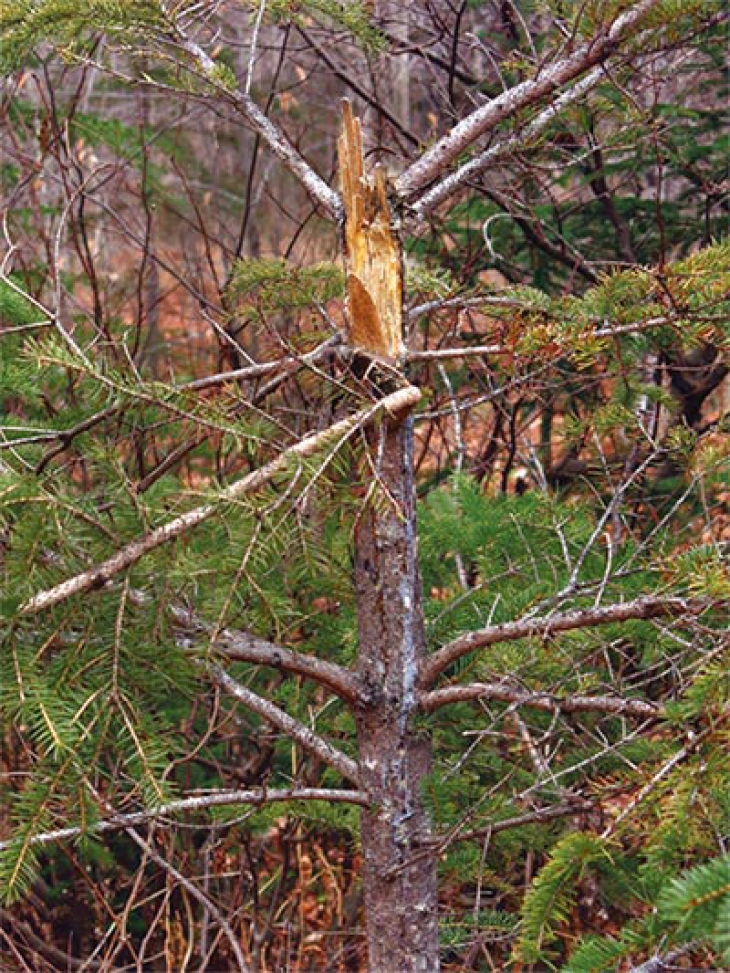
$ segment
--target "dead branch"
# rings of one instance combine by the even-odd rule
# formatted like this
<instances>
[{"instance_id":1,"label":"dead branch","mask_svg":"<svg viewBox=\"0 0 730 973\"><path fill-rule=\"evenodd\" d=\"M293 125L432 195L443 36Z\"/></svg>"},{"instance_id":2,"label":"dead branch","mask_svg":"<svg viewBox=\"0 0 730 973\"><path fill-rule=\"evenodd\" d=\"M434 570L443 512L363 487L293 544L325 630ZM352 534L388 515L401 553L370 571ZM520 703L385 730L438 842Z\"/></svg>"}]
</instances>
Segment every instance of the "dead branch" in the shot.
<instances>
[{"instance_id":1,"label":"dead branch","mask_svg":"<svg viewBox=\"0 0 730 973\"><path fill-rule=\"evenodd\" d=\"M212 636L212 646L215 653L231 661L242 661L268 666L307 677L327 687L341 698L352 704L358 701L360 691L355 676L347 669L335 663L313 656L291 650L245 631L230 629L217 630L213 625L205 622L195 613L180 607L172 607L171 613L176 624L184 628L186 635L199 633Z\"/></svg>"},{"instance_id":2,"label":"dead branch","mask_svg":"<svg viewBox=\"0 0 730 973\"><path fill-rule=\"evenodd\" d=\"M633 716L645 719L660 718L663 714L663 708L655 704L641 700L610 696L594 696L574 695L560 696L543 692L531 692L508 681L448 686L423 694L420 701L420 707L425 712L431 712L445 705L472 700L497 700L520 706L553 712L557 711L565 713L595 712L618 716Z\"/></svg>"},{"instance_id":3,"label":"dead branch","mask_svg":"<svg viewBox=\"0 0 730 973\"><path fill-rule=\"evenodd\" d=\"M276 157L291 171L311 197L331 219L338 222L342 214L342 205L339 195L327 185L288 140L282 130L278 128L247 93L239 88L232 90L223 87L222 92L231 98L235 106ZM189 55L200 72L217 89L221 89L216 62L195 42L185 32L175 14L171 13L174 29L173 40Z\"/></svg>"},{"instance_id":4,"label":"dead branch","mask_svg":"<svg viewBox=\"0 0 730 973\"><path fill-rule=\"evenodd\" d=\"M327 339L310 352L300 355L290 355L276 360L260 363L229 371L206 376L177 386L177 390L198 391L222 384L252 380L269 375L273 372L306 366L320 361L328 353L342 343L341 335L337 334Z\"/></svg>"},{"instance_id":5,"label":"dead branch","mask_svg":"<svg viewBox=\"0 0 730 973\"><path fill-rule=\"evenodd\" d=\"M536 77L520 83L477 109L455 126L400 175L395 184L396 191L405 200L417 202L422 190L440 176L451 163L475 141L511 115L553 93L562 86L603 61L626 39L654 8L659 5L660 0L639 0L613 22L609 28L582 44L569 55L544 68Z\"/></svg>"},{"instance_id":6,"label":"dead branch","mask_svg":"<svg viewBox=\"0 0 730 973\"><path fill-rule=\"evenodd\" d=\"M154 862L165 871L197 901L219 927L227 940L235 957L239 973L251 973L251 969L244 957L239 940L229 922L214 902L197 885L184 875L155 850L152 844L141 837L134 828L128 826L124 829L129 836L149 857Z\"/></svg>"},{"instance_id":7,"label":"dead branch","mask_svg":"<svg viewBox=\"0 0 730 973\"><path fill-rule=\"evenodd\" d=\"M458 659L478 649L504 642L527 638L549 638L560 632L592 627L630 620L646 620L669 616L678 617L695 617L713 608L720 608L723 604L705 599L694 599L671 596L660 597L644 596L628 602L588 609L576 609L561 613L509 622L470 632L452 641L432 655L422 673L421 684L425 689L431 686L440 673Z\"/></svg>"},{"instance_id":8,"label":"dead branch","mask_svg":"<svg viewBox=\"0 0 730 973\"><path fill-rule=\"evenodd\" d=\"M54 968L69 971L100 971L100 973L122 973L122 968L105 966L101 963L91 959L84 960L74 957L66 950L62 950L35 933L29 924L8 910L0 909L0 933L8 937L8 943L12 948L12 941L9 937L10 932L14 932L18 937L23 939L39 958L43 957L46 962L55 964ZM9 967L8 971L17 969L20 973L20 967ZM24 962L24 970L31 970Z\"/></svg>"},{"instance_id":9,"label":"dead branch","mask_svg":"<svg viewBox=\"0 0 730 973\"><path fill-rule=\"evenodd\" d=\"M337 770L344 777L357 784L359 779L359 771L357 763L300 722L292 717L271 701L260 696L240 684L217 665L209 665L206 670L214 682L227 693L258 714L308 751Z\"/></svg>"},{"instance_id":10,"label":"dead branch","mask_svg":"<svg viewBox=\"0 0 730 973\"><path fill-rule=\"evenodd\" d=\"M363 805L368 803L367 794L357 790L318 788L291 788L281 789L260 787L251 790L215 791L175 800L155 808L124 814L115 814L91 824L86 828L72 826L38 834L29 839L29 846L43 846L75 838L86 833L94 834L120 830L128 827L163 821L172 816L187 812L205 811L211 808L244 805L263 807L271 803L295 801L322 801ZM0 842L0 853L11 845L12 841Z\"/></svg>"},{"instance_id":11,"label":"dead branch","mask_svg":"<svg viewBox=\"0 0 730 973\"><path fill-rule=\"evenodd\" d=\"M481 828L460 832L455 829L448 834L433 838L432 843L444 849L454 843L458 842L483 839L503 831L534 824L544 823L564 817L570 816L590 811L595 808L595 804L578 799L577 800L542 808L517 816L500 820Z\"/></svg>"},{"instance_id":12,"label":"dead branch","mask_svg":"<svg viewBox=\"0 0 730 973\"><path fill-rule=\"evenodd\" d=\"M223 490L216 501L191 510L125 546L105 561L47 590L40 592L23 605L20 610L20 615L31 615L60 603L75 595L102 587L115 576L140 560L144 555L173 540L213 516L220 508L220 504L238 499L257 490L272 480L292 459L309 457L334 440L344 442L357 429L370 422L380 413L397 413L415 406L422 394L414 386L406 386L386 396L374 404L323 430L309 435L257 470L253 471Z\"/></svg>"},{"instance_id":13,"label":"dead branch","mask_svg":"<svg viewBox=\"0 0 730 973\"><path fill-rule=\"evenodd\" d=\"M604 76L603 68L598 66L544 109L522 131L499 142L483 152L434 185L410 209L409 216L412 220L421 221L441 203L464 187L468 181L482 174L497 160L513 152L523 149L545 129L564 110L593 88Z\"/></svg>"}]
</instances>

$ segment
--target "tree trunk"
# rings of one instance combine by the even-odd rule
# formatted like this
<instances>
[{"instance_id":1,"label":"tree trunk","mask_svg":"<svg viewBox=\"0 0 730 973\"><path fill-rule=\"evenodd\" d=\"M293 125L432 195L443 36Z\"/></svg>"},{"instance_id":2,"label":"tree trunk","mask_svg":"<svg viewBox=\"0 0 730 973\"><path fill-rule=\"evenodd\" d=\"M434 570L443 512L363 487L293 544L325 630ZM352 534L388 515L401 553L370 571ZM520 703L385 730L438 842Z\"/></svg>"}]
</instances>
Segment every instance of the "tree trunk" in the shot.
<instances>
[{"instance_id":1,"label":"tree trunk","mask_svg":"<svg viewBox=\"0 0 730 973\"><path fill-rule=\"evenodd\" d=\"M369 963L371 973L400 973L439 970L437 863L433 850L423 841L430 837L430 824L422 801L421 786L431 764L431 738L413 728L416 680L425 649L425 643L415 521L412 455L412 420L408 418L398 424L387 420L372 436L373 458L377 457L378 494L363 515L355 536L355 576L359 626L359 672L369 703L356 715L362 786L371 796L372 806L362 814L363 881Z\"/></svg>"},{"instance_id":2,"label":"tree trunk","mask_svg":"<svg viewBox=\"0 0 730 973\"><path fill-rule=\"evenodd\" d=\"M364 461L364 478L375 485L356 527L354 562L359 634L358 671L365 700L356 715L361 781L372 802L362 817L363 885L370 973L430 973L439 969L437 859L428 842L430 826L420 790L431 765L431 740L414 729L417 678L426 654L420 573L418 568L413 469L413 421L409 415L387 415L380 425L367 431L368 453ZM369 373L374 391L404 381L398 369L403 357L402 246L388 202L388 188L383 170L365 173L360 126L346 103L344 132L338 144L346 221L344 231L348 300L348 340L359 364L371 362Z\"/></svg>"}]
</instances>

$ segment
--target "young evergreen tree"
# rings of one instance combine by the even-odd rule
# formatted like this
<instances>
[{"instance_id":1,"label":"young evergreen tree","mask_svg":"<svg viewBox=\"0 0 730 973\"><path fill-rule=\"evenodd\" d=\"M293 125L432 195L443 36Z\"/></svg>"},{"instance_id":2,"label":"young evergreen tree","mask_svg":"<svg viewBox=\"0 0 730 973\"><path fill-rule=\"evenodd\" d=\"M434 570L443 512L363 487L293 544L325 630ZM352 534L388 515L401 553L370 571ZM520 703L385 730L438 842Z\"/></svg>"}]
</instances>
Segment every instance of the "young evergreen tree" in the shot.
<instances>
[{"instance_id":1,"label":"young evergreen tree","mask_svg":"<svg viewBox=\"0 0 730 973\"><path fill-rule=\"evenodd\" d=\"M8 828L1 845L2 933L13 968L159 969L602 970L730 961L727 774L728 440L721 385L727 374L730 247L723 239L724 134L718 124L726 14L715 0L637 0L631 3L417 4L400 23L389 5L310 1L261 4L13 0L0 5L6 150L1 320L2 677ZM326 899L316 937L306 935L306 881ZM172 329L168 316L188 301L204 326ZM295 210L292 243L262 256ZM256 225L256 199L270 192L269 223ZM342 939L328 954L325 932Z\"/></svg>"}]
</instances>

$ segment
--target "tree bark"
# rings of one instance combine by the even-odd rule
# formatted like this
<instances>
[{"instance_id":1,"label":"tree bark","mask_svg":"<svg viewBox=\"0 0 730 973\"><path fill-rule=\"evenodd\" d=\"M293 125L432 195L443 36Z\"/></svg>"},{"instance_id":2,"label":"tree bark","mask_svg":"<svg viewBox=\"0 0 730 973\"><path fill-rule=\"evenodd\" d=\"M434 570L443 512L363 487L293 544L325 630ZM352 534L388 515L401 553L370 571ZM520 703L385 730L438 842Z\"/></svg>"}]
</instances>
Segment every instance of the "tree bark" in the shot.
<instances>
[{"instance_id":1,"label":"tree bark","mask_svg":"<svg viewBox=\"0 0 730 973\"><path fill-rule=\"evenodd\" d=\"M378 493L362 516L355 535L355 578L359 632L358 669L366 700L356 715L360 762L360 786L370 795L371 805L362 815L363 880L369 963L371 973L432 973L439 969L437 862L431 843L430 821L422 800L422 784L431 766L431 738L415 728L417 674L426 652L417 551L412 456L412 419L401 422L385 421L378 432L370 433L371 447L377 460Z\"/></svg>"},{"instance_id":2,"label":"tree bark","mask_svg":"<svg viewBox=\"0 0 730 973\"><path fill-rule=\"evenodd\" d=\"M360 761L358 783L370 799L362 815L363 891L370 973L435 973L439 968L437 860L421 787L431 765L431 738L416 731L418 674L425 661L425 635L420 574L418 566L413 465L413 401L400 411L384 414L382 423L366 430L367 452L362 461L362 479L373 484L355 530L354 573L359 631L358 670L362 700L355 713ZM376 392L405 381L398 369L405 358L403 335L403 254L397 226L391 212L385 175L382 169L365 172L360 125L346 102L339 152L345 214L344 238L348 297L348 340L361 365L370 361L367 371Z\"/></svg>"}]
</instances>

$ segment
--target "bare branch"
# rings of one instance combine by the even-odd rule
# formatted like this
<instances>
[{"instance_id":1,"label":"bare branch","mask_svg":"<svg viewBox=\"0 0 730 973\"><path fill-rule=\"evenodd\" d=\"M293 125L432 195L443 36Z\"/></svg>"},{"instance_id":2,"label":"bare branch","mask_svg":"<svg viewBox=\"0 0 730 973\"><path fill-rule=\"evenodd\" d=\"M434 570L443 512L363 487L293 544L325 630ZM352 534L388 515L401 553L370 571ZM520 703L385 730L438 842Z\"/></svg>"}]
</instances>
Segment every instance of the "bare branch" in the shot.
<instances>
[{"instance_id":1,"label":"bare branch","mask_svg":"<svg viewBox=\"0 0 730 973\"><path fill-rule=\"evenodd\" d=\"M310 196L332 220L339 221L342 215L342 203L339 195L324 182L288 140L284 134L269 118L248 93L237 88L232 91L225 89L225 93L232 98L233 103L272 152L302 184ZM221 88L216 62L196 43L188 37L175 16L171 13L175 26L175 40L191 57L199 70L217 89Z\"/></svg>"},{"instance_id":2,"label":"bare branch","mask_svg":"<svg viewBox=\"0 0 730 973\"><path fill-rule=\"evenodd\" d=\"M679 966L675 965L679 959L704 942L700 939L681 944L683 945L663 955L657 953L638 966L632 966L626 973L673 973L680 970ZM716 968L716 973L724 973L720 968Z\"/></svg>"},{"instance_id":3,"label":"bare branch","mask_svg":"<svg viewBox=\"0 0 730 973\"><path fill-rule=\"evenodd\" d=\"M209 665L206 669L214 682L230 695L261 716L311 753L334 768L346 778L358 784L359 772L357 763L269 700L259 696L236 681L217 665Z\"/></svg>"},{"instance_id":4,"label":"bare branch","mask_svg":"<svg viewBox=\"0 0 730 973\"><path fill-rule=\"evenodd\" d=\"M426 693L421 697L420 706L424 712L431 712L445 705L472 700L492 699L541 710L569 713L582 712L596 712L620 716L634 716L645 719L658 718L663 715L663 709L655 704L641 700L609 696L589 696L577 695L559 696L542 692L531 692L508 681L448 686Z\"/></svg>"},{"instance_id":5,"label":"bare branch","mask_svg":"<svg viewBox=\"0 0 730 973\"><path fill-rule=\"evenodd\" d=\"M544 823L561 818L586 812L594 809L595 805L587 801L576 800L539 809L517 816L500 820L484 827L462 832L451 833L431 839L432 843L445 848L456 842L475 840L480 840L503 831L534 824Z\"/></svg>"},{"instance_id":6,"label":"bare branch","mask_svg":"<svg viewBox=\"0 0 730 973\"><path fill-rule=\"evenodd\" d=\"M615 20L609 28L581 45L569 55L544 68L537 77L524 81L477 109L459 123L403 172L395 182L396 191L406 200L418 199L419 193L476 140L509 116L553 93L563 85L605 60L660 2L660 0L640 0Z\"/></svg>"},{"instance_id":7,"label":"bare branch","mask_svg":"<svg viewBox=\"0 0 730 973\"><path fill-rule=\"evenodd\" d=\"M229 382L251 380L266 376L277 370L313 364L321 360L330 351L342 343L342 335L336 334L327 339L310 352L299 356L291 355L276 360L260 363L229 371L206 376L177 386L177 390L198 391Z\"/></svg>"},{"instance_id":8,"label":"bare branch","mask_svg":"<svg viewBox=\"0 0 730 973\"><path fill-rule=\"evenodd\" d=\"M467 831L459 831L464 822L455 826L447 833L435 836L426 840L424 849L410 857L408 861L409 866L417 859L428 855L434 847L438 855L444 852L454 843L465 841L488 839L499 832L533 824L545 823L557 819L593 810L596 805L578 798L574 800L543 808L521 815L501 820L480 828ZM402 870L405 866L399 865L388 874L392 876Z\"/></svg>"},{"instance_id":9,"label":"bare branch","mask_svg":"<svg viewBox=\"0 0 730 973\"><path fill-rule=\"evenodd\" d=\"M240 973L250 973L251 968L246 961L240 945L239 940L229 922L214 902L197 885L184 875L155 850L152 844L141 837L134 828L126 827L125 831L129 836L146 854L153 861L165 871L195 899L212 918L228 941L237 963Z\"/></svg>"},{"instance_id":10,"label":"bare branch","mask_svg":"<svg viewBox=\"0 0 730 973\"><path fill-rule=\"evenodd\" d=\"M245 631L229 629L217 630L191 611L180 607L172 607L171 613L176 623L187 629L213 636L212 644L215 651L232 661L242 661L269 666L310 678L327 687L341 698L352 704L357 703L359 696L359 687L355 676L347 669L329 661L291 650Z\"/></svg>"},{"instance_id":11,"label":"bare branch","mask_svg":"<svg viewBox=\"0 0 730 973\"><path fill-rule=\"evenodd\" d=\"M702 599L691 599L669 596L662 597L644 596L628 602L588 609L576 609L561 613L509 622L470 632L452 641L432 655L422 674L421 684L425 689L432 684L441 672L458 659L478 649L504 642L533 637L548 638L560 632L597 626L630 620L646 620L668 616L685 617L697 616L712 608L718 608L725 604Z\"/></svg>"},{"instance_id":12,"label":"bare branch","mask_svg":"<svg viewBox=\"0 0 730 973\"><path fill-rule=\"evenodd\" d=\"M525 147L527 143L538 135L565 109L581 97L597 84L604 75L603 67L599 67L594 69L537 115L535 119L520 132L499 142L477 156L443 179L425 193L411 209L409 215L411 219L418 221L424 218L442 202L464 187L468 181L485 172L492 163L510 153Z\"/></svg>"},{"instance_id":13,"label":"bare branch","mask_svg":"<svg viewBox=\"0 0 730 973\"><path fill-rule=\"evenodd\" d=\"M91 824L86 829L74 826L38 834L29 839L29 846L42 846L74 838L87 833L96 834L159 821L180 813L203 811L213 807L221 807L241 805L252 805L262 807L275 802L302 801L322 801L366 805L369 799L365 793L357 790L318 788L293 788L283 789L258 788L247 790L215 791L176 800L152 809L125 814L116 814ZM0 853L10 847L13 841L0 842Z\"/></svg>"},{"instance_id":14,"label":"bare branch","mask_svg":"<svg viewBox=\"0 0 730 973\"><path fill-rule=\"evenodd\" d=\"M408 353L407 358L409 362L434 360L439 361L447 359L470 357L482 357L508 353L509 349L505 346L497 345L481 345L468 347L429 349L419 350Z\"/></svg>"},{"instance_id":15,"label":"bare branch","mask_svg":"<svg viewBox=\"0 0 730 973\"><path fill-rule=\"evenodd\" d=\"M309 435L260 468L248 474L222 491L217 501L191 510L125 546L105 561L51 588L37 594L21 607L20 614L30 615L56 605L73 596L102 587L111 579L141 559L144 555L173 540L213 516L220 508L221 503L230 502L257 490L272 480L292 459L309 457L334 440L344 442L354 431L373 420L380 413L396 414L413 407L420 400L421 392L413 386L405 386L371 405L321 431Z\"/></svg>"}]
</instances>

